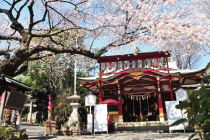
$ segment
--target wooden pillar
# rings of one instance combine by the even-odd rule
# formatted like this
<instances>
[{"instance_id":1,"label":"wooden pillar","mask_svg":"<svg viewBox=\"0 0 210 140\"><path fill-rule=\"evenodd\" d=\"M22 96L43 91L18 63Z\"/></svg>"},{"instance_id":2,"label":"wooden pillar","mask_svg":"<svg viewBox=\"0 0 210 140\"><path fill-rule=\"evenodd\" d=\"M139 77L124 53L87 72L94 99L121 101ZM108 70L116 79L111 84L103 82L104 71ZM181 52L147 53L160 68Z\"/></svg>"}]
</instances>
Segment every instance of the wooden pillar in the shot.
<instances>
[{"instance_id":1,"label":"wooden pillar","mask_svg":"<svg viewBox=\"0 0 210 140\"><path fill-rule=\"evenodd\" d=\"M135 108L134 101L134 97L132 97L133 109L133 116L135 116Z\"/></svg>"},{"instance_id":2,"label":"wooden pillar","mask_svg":"<svg viewBox=\"0 0 210 140\"><path fill-rule=\"evenodd\" d=\"M125 122L128 122L128 96L129 95L125 94L125 102L124 100L125 106L125 110L124 114L126 115L122 116L125 118Z\"/></svg>"},{"instance_id":3,"label":"wooden pillar","mask_svg":"<svg viewBox=\"0 0 210 140\"><path fill-rule=\"evenodd\" d=\"M119 82L118 85L118 95L119 93L118 99L121 103L119 106L119 114L122 115L123 114L122 111L123 113L122 108L122 95L121 90L122 92L121 87Z\"/></svg>"},{"instance_id":4,"label":"wooden pillar","mask_svg":"<svg viewBox=\"0 0 210 140\"><path fill-rule=\"evenodd\" d=\"M158 75L157 80L157 87L158 97L157 95L158 100L159 112L159 117L160 121L164 121L164 114L163 109L162 98L160 90L160 79Z\"/></svg>"},{"instance_id":5,"label":"wooden pillar","mask_svg":"<svg viewBox=\"0 0 210 140\"><path fill-rule=\"evenodd\" d=\"M140 108L140 118L142 122L143 120L142 110L141 101L141 96L139 96L139 100Z\"/></svg>"},{"instance_id":6,"label":"wooden pillar","mask_svg":"<svg viewBox=\"0 0 210 140\"><path fill-rule=\"evenodd\" d=\"M7 91L4 91L2 95L2 97L0 109L0 126L2 126L2 122L4 111L5 103L7 95Z\"/></svg>"}]
</instances>

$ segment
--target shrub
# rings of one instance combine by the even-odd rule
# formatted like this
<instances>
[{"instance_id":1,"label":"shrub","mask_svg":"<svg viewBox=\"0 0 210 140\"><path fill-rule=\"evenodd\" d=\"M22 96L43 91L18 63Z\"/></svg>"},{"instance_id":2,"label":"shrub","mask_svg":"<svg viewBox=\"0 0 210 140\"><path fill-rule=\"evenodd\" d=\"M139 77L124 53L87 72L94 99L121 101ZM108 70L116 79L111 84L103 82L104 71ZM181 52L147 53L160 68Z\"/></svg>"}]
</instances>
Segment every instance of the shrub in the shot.
<instances>
[{"instance_id":1,"label":"shrub","mask_svg":"<svg viewBox=\"0 0 210 140\"><path fill-rule=\"evenodd\" d=\"M12 131L14 130L10 127L8 127L0 126L0 139L12 139L10 138L14 137L14 135Z\"/></svg>"},{"instance_id":2,"label":"shrub","mask_svg":"<svg viewBox=\"0 0 210 140\"><path fill-rule=\"evenodd\" d=\"M198 92L194 93L187 91L188 95L188 100L181 102L177 105L176 106L177 109L183 109L188 108L186 112L187 116L188 119L182 119L178 120L171 125L169 126L173 126L178 125L185 122L188 122L188 127L194 126L195 130L195 133L191 135L189 139L192 139L195 135L199 134L200 138L206 140L210 140L210 105L209 107L210 101L210 89L209 91L206 87L202 86ZM210 79L210 76L208 76L203 79L203 80L207 80ZM209 82L208 83L209 85Z\"/></svg>"}]
</instances>

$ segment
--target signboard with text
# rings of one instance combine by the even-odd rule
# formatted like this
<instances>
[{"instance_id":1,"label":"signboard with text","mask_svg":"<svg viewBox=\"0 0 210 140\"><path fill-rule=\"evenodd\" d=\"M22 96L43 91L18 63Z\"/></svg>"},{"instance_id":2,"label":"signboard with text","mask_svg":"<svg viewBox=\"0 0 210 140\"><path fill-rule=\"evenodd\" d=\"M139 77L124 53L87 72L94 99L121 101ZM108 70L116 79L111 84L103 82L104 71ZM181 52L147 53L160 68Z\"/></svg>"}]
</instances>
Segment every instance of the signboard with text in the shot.
<instances>
[{"instance_id":1,"label":"signboard with text","mask_svg":"<svg viewBox=\"0 0 210 140\"><path fill-rule=\"evenodd\" d=\"M97 132L107 131L108 134L107 121L107 104L97 104L99 105L95 105L94 112L95 110L94 119L94 133Z\"/></svg>"},{"instance_id":2,"label":"signboard with text","mask_svg":"<svg viewBox=\"0 0 210 140\"><path fill-rule=\"evenodd\" d=\"M96 105L96 96L94 95L90 95L92 94L85 96L85 106L92 106Z\"/></svg>"}]
</instances>

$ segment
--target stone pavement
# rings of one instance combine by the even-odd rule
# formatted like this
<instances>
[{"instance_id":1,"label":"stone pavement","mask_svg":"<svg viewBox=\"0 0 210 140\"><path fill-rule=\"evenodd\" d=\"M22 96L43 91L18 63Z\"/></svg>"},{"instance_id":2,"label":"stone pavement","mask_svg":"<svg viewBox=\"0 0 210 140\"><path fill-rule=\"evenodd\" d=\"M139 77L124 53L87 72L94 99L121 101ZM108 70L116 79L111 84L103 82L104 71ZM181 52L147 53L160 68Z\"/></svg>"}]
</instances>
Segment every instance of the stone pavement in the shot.
<instances>
[{"instance_id":1,"label":"stone pavement","mask_svg":"<svg viewBox=\"0 0 210 140\"><path fill-rule=\"evenodd\" d=\"M55 140L79 140L83 139L88 140L105 140L103 139L110 140L188 140L192 133L177 132L171 133L167 133L149 132L129 133L120 133L114 134L116 133L108 134L105 133L101 134L91 135L73 136L62 136L58 135L54 136L44 136L45 131L45 127L43 126L41 126L30 124L21 123L21 129L26 129L26 133L29 135L29 139L40 140L44 139Z\"/></svg>"},{"instance_id":2,"label":"stone pavement","mask_svg":"<svg viewBox=\"0 0 210 140\"><path fill-rule=\"evenodd\" d=\"M88 140L188 140L188 139L192 133L185 133L181 132L177 133L161 133L147 132L143 132L141 133L127 133L109 134L100 134L92 135L74 136L29 136L29 139L37 139L41 140L42 139L59 140L79 140L83 139Z\"/></svg>"}]
</instances>

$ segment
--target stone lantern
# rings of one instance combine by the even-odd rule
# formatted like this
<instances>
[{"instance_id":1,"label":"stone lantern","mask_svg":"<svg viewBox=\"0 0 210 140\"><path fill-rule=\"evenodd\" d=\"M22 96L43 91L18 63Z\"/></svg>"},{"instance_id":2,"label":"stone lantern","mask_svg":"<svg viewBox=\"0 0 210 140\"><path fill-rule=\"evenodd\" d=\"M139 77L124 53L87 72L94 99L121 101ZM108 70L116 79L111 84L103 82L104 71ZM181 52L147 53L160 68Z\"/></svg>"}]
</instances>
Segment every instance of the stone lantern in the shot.
<instances>
[{"instance_id":1,"label":"stone lantern","mask_svg":"<svg viewBox=\"0 0 210 140\"><path fill-rule=\"evenodd\" d=\"M61 127L61 131L66 132L64 133L68 134L68 131L72 131L73 134L76 131L80 131L82 126L81 118L78 112L78 108L82 105L79 102L79 100L82 98L76 94L73 95L68 97L67 96L67 100L70 100L71 101L70 105L72 106L73 110L73 112L72 112L70 117L69 118L68 122L63 126Z\"/></svg>"},{"instance_id":2,"label":"stone lantern","mask_svg":"<svg viewBox=\"0 0 210 140\"><path fill-rule=\"evenodd\" d=\"M76 94L75 95L67 97L68 100L73 101L69 104L72 106L73 110L73 113L72 111L70 118L69 116L69 120L75 121L79 121L79 118L80 116L78 112L78 108L82 105L79 103L79 100L82 98Z\"/></svg>"}]
</instances>

